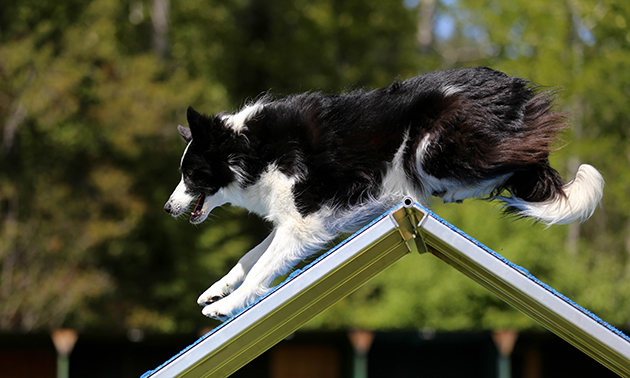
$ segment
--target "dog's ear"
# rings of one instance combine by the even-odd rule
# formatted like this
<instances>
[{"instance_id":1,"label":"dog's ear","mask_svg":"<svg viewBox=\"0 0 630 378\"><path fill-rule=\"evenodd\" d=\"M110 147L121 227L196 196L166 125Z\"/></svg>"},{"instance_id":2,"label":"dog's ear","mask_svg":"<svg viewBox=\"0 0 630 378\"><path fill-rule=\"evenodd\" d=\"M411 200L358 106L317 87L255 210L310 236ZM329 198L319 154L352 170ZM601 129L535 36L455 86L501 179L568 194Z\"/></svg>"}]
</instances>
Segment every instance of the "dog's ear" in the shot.
<instances>
[{"instance_id":1,"label":"dog's ear","mask_svg":"<svg viewBox=\"0 0 630 378\"><path fill-rule=\"evenodd\" d=\"M192 136L190 128L187 128L180 125L177 126L179 127L177 127L180 134L188 145L192 139Z\"/></svg>"},{"instance_id":2,"label":"dog's ear","mask_svg":"<svg viewBox=\"0 0 630 378\"><path fill-rule=\"evenodd\" d=\"M193 123L197 123L198 121L201 116L201 114L196 111L192 106L189 106L187 110L187 118L189 125L192 125Z\"/></svg>"},{"instance_id":3,"label":"dog's ear","mask_svg":"<svg viewBox=\"0 0 630 378\"><path fill-rule=\"evenodd\" d=\"M190 105L187 110L187 119L189 124L190 130L191 138L199 142L207 141L208 137L208 132L206 129L207 125L205 123L206 117L202 115L193 109Z\"/></svg>"}]
</instances>

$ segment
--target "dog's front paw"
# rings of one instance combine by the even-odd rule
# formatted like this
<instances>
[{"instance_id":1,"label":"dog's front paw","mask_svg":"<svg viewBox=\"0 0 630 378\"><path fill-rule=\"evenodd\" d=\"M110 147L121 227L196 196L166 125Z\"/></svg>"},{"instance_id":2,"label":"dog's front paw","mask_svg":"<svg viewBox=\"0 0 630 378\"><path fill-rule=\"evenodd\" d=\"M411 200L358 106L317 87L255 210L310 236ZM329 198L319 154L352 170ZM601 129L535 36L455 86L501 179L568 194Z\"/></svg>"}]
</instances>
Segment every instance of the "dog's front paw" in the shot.
<instances>
[{"instance_id":1,"label":"dog's front paw","mask_svg":"<svg viewBox=\"0 0 630 378\"><path fill-rule=\"evenodd\" d=\"M248 291L240 288L229 295L220 300L212 302L203 308L202 313L206 316L224 321L237 314L258 298L257 291Z\"/></svg>"},{"instance_id":2,"label":"dog's front paw","mask_svg":"<svg viewBox=\"0 0 630 378\"><path fill-rule=\"evenodd\" d=\"M202 311L203 315L212 318L219 320L223 322L230 318L233 315L227 313L225 310L213 305L207 305Z\"/></svg>"},{"instance_id":3,"label":"dog's front paw","mask_svg":"<svg viewBox=\"0 0 630 378\"><path fill-rule=\"evenodd\" d=\"M222 300L213 302L203 308L202 313L206 316L217 319L223 321L228 319L239 312L246 307L246 303L241 301L236 302L233 300L231 300L232 296L228 296Z\"/></svg>"},{"instance_id":4,"label":"dog's front paw","mask_svg":"<svg viewBox=\"0 0 630 378\"><path fill-rule=\"evenodd\" d=\"M200 305L206 306L218 301L227 296L233 291L232 287L228 284L219 281L214 284L209 288L202 294L198 297L197 303Z\"/></svg>"}]
</instances>

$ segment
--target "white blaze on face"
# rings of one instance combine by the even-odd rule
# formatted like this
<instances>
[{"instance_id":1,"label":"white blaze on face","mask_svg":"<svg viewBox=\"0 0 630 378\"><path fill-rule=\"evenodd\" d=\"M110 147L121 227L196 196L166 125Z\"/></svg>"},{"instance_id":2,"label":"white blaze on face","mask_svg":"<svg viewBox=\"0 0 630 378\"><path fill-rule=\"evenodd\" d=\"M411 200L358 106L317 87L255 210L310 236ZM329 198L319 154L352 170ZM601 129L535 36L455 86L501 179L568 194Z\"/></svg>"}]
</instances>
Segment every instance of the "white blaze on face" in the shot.
<instances>
[{"instance_id":1,"label":"white blaze on face","mask_svg":"<svg viewBox=\"0 0 630 378\"><path fill-rule=\"evenodd\" d=\"M186 211L192 201L196 197L188 192L182 175L179 183L170 197L165 206L166 211L173 216L177 216L181 215L185 211ZM180 162L180 169L182 165L187 152L192 142L189 142L185 149Z\"/></svg>"},{"instance_id":2,"label":"white blaze on face","mask_svg":"<svg viewBox=\"0 0 630 378\"><path fill-rule=\"evenodd\" d=\"M188 151L188 150L192 143L192 139L187 145L185 149L183 155L182 153L182 157L180 161L180 170L183 163L185 157Z\"/></svg>"},{"instance_id":3,"label":"white blaze on face","mask_svg":"<svg viewBox=\"0 0 630 378\"><path fill-rule=\"evenodd\" d=\"M165 210L173 216L178 216L188 209L189 206L195 197L188 192L185 185L183 177L182 178L167 202L165 206Z\"/></svg>"}]
</instances>

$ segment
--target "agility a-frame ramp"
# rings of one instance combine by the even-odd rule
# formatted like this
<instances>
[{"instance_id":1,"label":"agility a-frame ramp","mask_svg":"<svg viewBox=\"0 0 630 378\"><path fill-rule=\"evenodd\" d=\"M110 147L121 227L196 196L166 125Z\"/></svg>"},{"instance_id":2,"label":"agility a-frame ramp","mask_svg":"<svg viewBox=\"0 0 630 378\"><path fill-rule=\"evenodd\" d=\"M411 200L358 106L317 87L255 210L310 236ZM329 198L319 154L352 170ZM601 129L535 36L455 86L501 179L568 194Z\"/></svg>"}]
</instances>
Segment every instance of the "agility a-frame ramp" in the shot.
<instances>
[{"instance_id":1,"label":"agility a-frame ramp","mask_svg":"<svg viewBox=\"0 0 630 378\"><path fill-rule=\"evenodd\" d=\"M295 272L265 296L210 332L157 368L144 374L141 378L187 377L226 377L295 331L308 321L354 291L369 280L410 252L432 253L571 344L621 376L630 378L630 338L601 319L540 281L523 269L473 239L409 198L405 198L401 203L302 269Z\"/></svg>"}]
</instances>

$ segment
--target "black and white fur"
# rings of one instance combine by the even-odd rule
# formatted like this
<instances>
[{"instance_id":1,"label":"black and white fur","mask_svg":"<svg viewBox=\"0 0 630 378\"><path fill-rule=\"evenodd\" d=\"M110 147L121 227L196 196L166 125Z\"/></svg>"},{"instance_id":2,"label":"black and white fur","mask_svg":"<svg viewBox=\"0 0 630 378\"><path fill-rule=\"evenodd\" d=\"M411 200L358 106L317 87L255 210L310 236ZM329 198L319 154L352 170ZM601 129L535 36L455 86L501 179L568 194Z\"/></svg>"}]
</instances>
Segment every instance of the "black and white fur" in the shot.
<instances>
[{"instance_id":1,"label":"black and white fur","mask_svg":"<svg viewBox=\"0 0 630 378\"><path fill-rule=\"evenodd\" d=\"M484 67L429 73L376 90L330 95L315 92L295 95L275 100L265 96L234 114L202 115L189 107L187 117L190 128L179 126L179 131L187 143L181 162L182 179L164 207L173 216L182 215L195 200L190 220L193 224L204 221L212 209L226 203L242 207L273 222L274 229L264 241L245 255L231 271L202 294L198 300L205 315L222 319L233 315L268 291L274 278L286 272L341 233L355 230L408 195L425 205L431 196L441 197L444 202L460 202L467 198L495 199L504 202L506 211L550 224L561 224L588 219L602 198L603 178L593 166L581 165L573 182L565 183L549 163L550 144L565 124L565 115L551 111L554 92L540 91L529 82Z\"/></svg>"}]
</instances>

